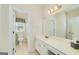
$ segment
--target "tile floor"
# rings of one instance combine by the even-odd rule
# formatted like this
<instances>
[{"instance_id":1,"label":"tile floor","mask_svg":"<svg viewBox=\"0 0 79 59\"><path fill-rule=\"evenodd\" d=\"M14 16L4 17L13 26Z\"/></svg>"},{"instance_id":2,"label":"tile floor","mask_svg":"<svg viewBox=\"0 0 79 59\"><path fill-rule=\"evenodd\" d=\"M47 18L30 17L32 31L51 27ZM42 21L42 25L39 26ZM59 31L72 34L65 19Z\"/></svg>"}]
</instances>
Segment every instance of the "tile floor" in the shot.
<instances>
[{"instance_id":1,"label":"tile floor","mask_svg":"<svg viewBox=\"0 0 79 59\"><path fill-rule=\"evenodd\" d=\"M15 55L38 55L38 53L36 51L32 52L28 52L27 45L27 43L25 42L23 42L22 46L17 45L16 47L16 51Z\"/></svg>"}]
</instances>

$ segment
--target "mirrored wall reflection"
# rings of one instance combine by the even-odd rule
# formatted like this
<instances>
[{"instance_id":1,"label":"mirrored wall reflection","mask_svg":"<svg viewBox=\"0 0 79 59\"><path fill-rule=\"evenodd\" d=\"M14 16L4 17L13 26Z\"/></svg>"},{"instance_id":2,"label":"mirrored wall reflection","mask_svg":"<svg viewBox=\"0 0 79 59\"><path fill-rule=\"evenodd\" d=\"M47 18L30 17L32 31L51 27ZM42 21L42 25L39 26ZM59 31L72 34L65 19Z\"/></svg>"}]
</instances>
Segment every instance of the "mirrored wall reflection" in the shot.
<instances>
[{"instance_id":1,"label":"mirrored wall reflection","mask_svg":"<svg viewBox=\"0 0 79 59\"><path fill-rule=\"evenodd\" d=\"M50 18L46 19L44 19L42 23L42 27L43 35L46 36L55 36L56 35L55 32L56 25L55 22L55 18L50 16Z\"/></svg>"},{"instance_id":2,"label":"mirrored wall reflection","mask_svg":"<svg viewBox=\"0 0 79 59\"><path fill-rule=\"evenodd\" d=\"M79 40L79 8L76 8L72 10L67 12L66 17L67 15L67 38L70 39L78 38Z\"/></svg>"},{"instance_id":3,"label":"mirrored wall reflection","mask_svg":"<svg viewBox=\"0 0 79 59\"><path fill-rule=\"evenodd\" d=\"M57 36L57 37L63 37L63 38L67 38L67 39L74 39L74 38L78 38L79 39L78 37L79 37L79 5L72 5L69 7L69 5L63 5L67 7L68 6L70 9L66 9L65 11L64 9L61 11L53 15L49 15L48 14L45 17L43 21L43 33L44 35L48 35L48 36ZM54 18L55 22L53 21ZM74 6L75 6L75 7ZM65 8L65 7L64 7ZM72 8L71 8L72 7ZM74 7L74 8L73 7ZM48 9L48 8L47 8ZM47 11L47 10L46 10ZM55 34L55 35L54 35Z\"/></svg>"}]
</instances>

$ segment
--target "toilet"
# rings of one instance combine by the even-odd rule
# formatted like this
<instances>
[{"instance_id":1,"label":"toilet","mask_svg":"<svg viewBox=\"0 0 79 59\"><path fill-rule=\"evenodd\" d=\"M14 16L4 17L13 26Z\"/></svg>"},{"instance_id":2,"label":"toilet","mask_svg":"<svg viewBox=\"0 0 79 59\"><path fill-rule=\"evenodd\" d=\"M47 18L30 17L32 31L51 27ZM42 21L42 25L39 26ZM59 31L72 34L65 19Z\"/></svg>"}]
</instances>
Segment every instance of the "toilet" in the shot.
<instances>
[{"instance_id":1,"label":"toilet","mask_svg":"<svg viewBox=\"0 0 79 59\"><path fill-rule=\"evenodd\" d=\"M19 32L18 34L18 38L19 46L22 46L24 37L23 32Z\"/></svg>"}]
</instances>

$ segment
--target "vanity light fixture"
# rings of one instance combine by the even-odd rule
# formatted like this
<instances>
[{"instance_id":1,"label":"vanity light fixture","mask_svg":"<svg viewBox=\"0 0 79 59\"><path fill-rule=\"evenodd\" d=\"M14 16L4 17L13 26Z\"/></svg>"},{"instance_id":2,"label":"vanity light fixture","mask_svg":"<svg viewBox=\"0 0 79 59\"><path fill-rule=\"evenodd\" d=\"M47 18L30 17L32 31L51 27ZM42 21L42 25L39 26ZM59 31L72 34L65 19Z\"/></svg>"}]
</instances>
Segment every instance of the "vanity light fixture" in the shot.
<instances>
[{"instance_id":1,"label":"vanity light fixture","mask_svg":"<svg viewBox=\"0 0 79 59\"><path fill-rule=\"evenodd\" d=\"M56 6L55 5L54 10L57 10L59 8Z\"/></svg>"},{"instance_id":2,"label":"vanity light fixture","mask_svg":"<svg viewBox=\"0 0 79 59\"><path fill-rule=\"evenodd\" d=\"M60 5L56 4L55 6L49 9L48 8L48 13L49 15L54 14L57 10L61 9L62 5Z\"/></svg>"}]
</instances>

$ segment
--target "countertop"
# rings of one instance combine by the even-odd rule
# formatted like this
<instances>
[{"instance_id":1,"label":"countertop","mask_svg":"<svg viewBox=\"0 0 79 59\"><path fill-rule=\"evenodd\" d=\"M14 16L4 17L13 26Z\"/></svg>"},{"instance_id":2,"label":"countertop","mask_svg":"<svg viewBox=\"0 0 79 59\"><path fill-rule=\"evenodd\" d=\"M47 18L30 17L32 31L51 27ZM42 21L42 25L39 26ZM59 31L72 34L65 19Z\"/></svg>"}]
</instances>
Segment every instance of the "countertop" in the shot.
<instances>
[{"instance_id":1,"label":"countertop","mask_svg":"<svg viewBox=\"0 0 79 59\"><path fill-rule=\"evenodd\" d=\"M52 47L54 47L60 51L68 55L79 55L79 49L75 49L70 46L70 44L71 40L69 39L62 38L54 36L47 38L43 38L45 37L41 35L36 37L38 38L44 42Z\"/></svg>"}]
</instances>

